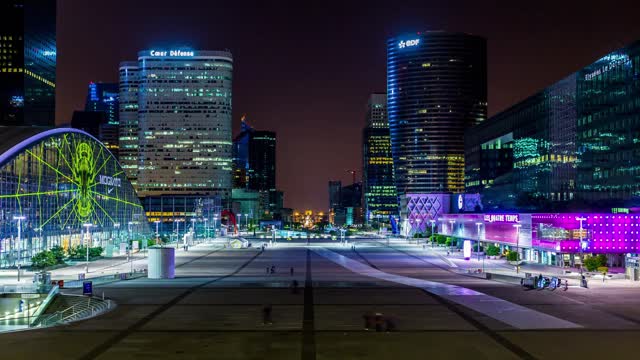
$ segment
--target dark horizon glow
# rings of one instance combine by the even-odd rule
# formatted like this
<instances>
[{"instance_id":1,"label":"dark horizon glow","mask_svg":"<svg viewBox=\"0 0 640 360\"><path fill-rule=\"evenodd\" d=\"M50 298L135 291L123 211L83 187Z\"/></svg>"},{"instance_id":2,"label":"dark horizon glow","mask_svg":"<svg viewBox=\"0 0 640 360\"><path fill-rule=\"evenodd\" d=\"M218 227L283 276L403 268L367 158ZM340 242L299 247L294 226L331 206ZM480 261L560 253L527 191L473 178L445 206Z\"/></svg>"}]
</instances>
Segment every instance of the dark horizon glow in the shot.
<instances>
[{"instance_id":1,"label":"dark horizon glow","mask_svg":"<svg viewBox=\"0 0 640 360\"><path fill-rule=\"evenodd\" d=\"M361 137L369 94L386 90L386 39L399 34L428 30L442 30L468 32L488 38L489 114L494 114L616 49L640 38L635 1L621 1L612 6L588 6L578 1L519 3L465 1L407 2L337 2L301 6L297 3L245 1L193 1L176 5L175 1L153 0L94 2L79 0L58 1L58 27L57 124L69 122L73 111L83 108L88 84L92 81L117 82L119 61L135 60L138 51L153 48L190 48L204 50L230 50L234 57L234 134L239 131L240 117L246 113L248 121L257 129L277 132L277 185L285 194L285 206L301 209L327 210L328 202L327 181L334 178L349 183L348 169L361 169Z\"/></svg>"}]
</instances>

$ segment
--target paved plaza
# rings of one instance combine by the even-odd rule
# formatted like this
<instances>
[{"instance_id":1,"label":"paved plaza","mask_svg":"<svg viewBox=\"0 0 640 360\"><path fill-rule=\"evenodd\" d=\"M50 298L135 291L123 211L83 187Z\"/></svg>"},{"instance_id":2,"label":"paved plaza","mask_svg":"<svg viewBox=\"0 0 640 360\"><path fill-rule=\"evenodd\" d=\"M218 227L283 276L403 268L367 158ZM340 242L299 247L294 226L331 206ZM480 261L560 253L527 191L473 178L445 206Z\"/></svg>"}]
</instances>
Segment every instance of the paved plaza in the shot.
<instances>
[{"instance_id":1,"label":"paved plaza","mask_svg":"<svg viewBox=\"0 0 640 360\"><path fill-rule=\"evenodd\" d=\"M202 245L177 253L176 280L133 279L96 287L95 292L114 300L118 305L114 310L101 316L59 327L0 334L0 347L6 359L24 359L41 357L46 349L47 359L150 359L169 358L192 359L459 359L463 358L498 359L614 358L636 351L640 327L640 289L612 282L588 289L572 287L567 291L525 290L516 285L465 275L443 260L440 253L400 242L390 244L371 239L356 241L355 248L334 243L284 243L262 252L257 249L226 249L218 245ZM366 331L364 315L377 313L390 320L395 330L376 332L375 325ZM271 309L271 323L264 324L263 309L269 305ZM290 287L295 279L301 288L295 294ZM274 275L266 269L275 266Z\"/></svg>"}]
</instances>

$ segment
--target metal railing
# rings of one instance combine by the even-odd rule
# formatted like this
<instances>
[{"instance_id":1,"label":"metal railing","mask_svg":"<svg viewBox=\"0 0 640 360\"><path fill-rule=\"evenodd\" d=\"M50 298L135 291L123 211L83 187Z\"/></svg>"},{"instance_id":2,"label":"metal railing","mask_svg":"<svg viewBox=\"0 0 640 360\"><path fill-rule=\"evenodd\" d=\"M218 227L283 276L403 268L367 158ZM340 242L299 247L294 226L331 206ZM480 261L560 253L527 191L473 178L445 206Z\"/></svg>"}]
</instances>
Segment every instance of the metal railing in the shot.
<instances>
[{"instance_id":1,"label":"metal railing","mask_svg":"<svg viewBox=\"0 0 640 360\"><path fill-rule=\"evenodd\" d=\"M67 308L48 315L42 318L38 322L38 326L45 327L68 323L73 321L95 316L112 309L112 304L111 300L101 300L93 298L87 298L87 304L74 304ZM90 302L93 300L93 304Z\"/></svg>"}]
</instances>

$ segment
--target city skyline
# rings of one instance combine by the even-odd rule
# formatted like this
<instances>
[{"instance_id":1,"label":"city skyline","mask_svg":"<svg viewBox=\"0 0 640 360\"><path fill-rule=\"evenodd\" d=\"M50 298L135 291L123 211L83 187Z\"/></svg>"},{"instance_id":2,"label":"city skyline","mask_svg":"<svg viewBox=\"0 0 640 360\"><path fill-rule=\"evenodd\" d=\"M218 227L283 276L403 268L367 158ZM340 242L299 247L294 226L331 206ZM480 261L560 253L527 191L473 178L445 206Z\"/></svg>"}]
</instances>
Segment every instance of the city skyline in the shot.
<instances>
[{"instance_id":1,"label":"city skyline","mask_svg":"<svg viewBox=\"0 0 640 360\"><path fill-rule=\"evenodd\" d=\"M246 3L235 5L208 3L186 4L169 12L168 2L138 2L126 5L127 12L119 11L126 3L88 5L83 2L66 1L59 4L58 15L77 19L59 24L58 45L57 123L68 122L74 109L81 109L87 84L91 81L116 81L118 77L117 65L139 49L158 45L175 44L197 48L227 48L233 52L237 65L234 88L234 134L238 133L240 114L248 113L255 126L279 133L278 168L279 187L286 193L286 207L326 209L324 189L329 178L349 179L345 169L359 168L361 162L360 133L364 123L363 106L369 93L385 90L385 44L388 38L401 33L440 29L473 33L488 39L489 116L504 109L605 54L640 37L640 31L633 29L633 11L623 11L624 6L632 8L633 2L623 2L614 9L604 8L595 13L570 3L555 4L551 14L541 5L509 5L497 7L463 2L450 6L416 7L417 3L401 6L349 3L340 14L333 14L329 8L263 7ZM200 8L224 10L226 15L211 23ZM482 14L490 13L504 21L484 22ZM147 14L142 29L137 22L143 10ZM592 35L585 38L579 30L587 26ZM327 14L334 17L331 23L326 22ZM265 30L258 35L254 30L258 28ZM325 56L335 52L341 56ZM322 144L335 143L330 148ZM171 31L166 25L170 19Z\"/></svg>"}]
</instances>

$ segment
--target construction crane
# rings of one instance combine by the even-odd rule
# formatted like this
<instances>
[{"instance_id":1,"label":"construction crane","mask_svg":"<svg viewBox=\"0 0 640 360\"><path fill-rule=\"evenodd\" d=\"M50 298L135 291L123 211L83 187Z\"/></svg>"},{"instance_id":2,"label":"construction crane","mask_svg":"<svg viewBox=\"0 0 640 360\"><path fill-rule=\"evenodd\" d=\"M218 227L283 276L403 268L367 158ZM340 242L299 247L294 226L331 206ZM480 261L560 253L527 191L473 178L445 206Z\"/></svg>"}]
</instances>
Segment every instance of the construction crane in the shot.
<instances>
[{"instance_id":1,"label":"construction crane","mask_svg":"<svg viewBox=\"0 0 640 360\"><path fill-rule=\"evenodd\" d=\"M355 184L356 182L356 170L346 170L346 172L351 173L352 177L352 183Z\"/></svg>"}]
</instances>

